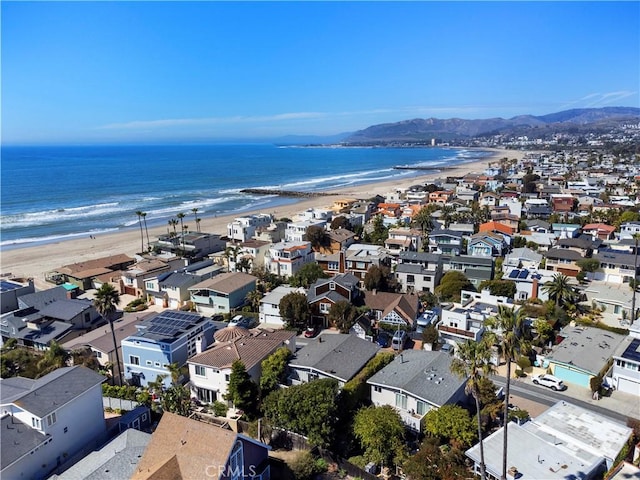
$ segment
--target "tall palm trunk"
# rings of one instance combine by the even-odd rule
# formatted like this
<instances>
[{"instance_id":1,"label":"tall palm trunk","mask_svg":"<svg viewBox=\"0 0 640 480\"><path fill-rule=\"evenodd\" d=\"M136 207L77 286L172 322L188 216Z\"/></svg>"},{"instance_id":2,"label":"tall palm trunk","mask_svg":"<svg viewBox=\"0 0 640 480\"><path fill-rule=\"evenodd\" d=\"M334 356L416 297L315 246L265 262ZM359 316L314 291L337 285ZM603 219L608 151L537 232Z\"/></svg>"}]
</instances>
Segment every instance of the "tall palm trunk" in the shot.
<instances>
[{"instance_id":1,"label":"tall palm trunk","mask_svg":"<svg viewBox=\"0 0 640 480\"><path fill-rule=\"evenodd\" d=\"M476 406L476 410L478 433L480 452L480 463L481 479L486 480L486 468L485 461L483 440L482 429L482 425L480 411L480 404L478 392L474 392L473 396L474 396Z\"/></svg>"},{"instance_id":2,"label":"tall palm trunk","mask_svg":"<svg viewBox=\"0 0 640 480\"><path fill-rule=\"evenodd\" d=\"M506 361L506 381L505 396L503 418L503 459L501 480L506 480L507 466L508 438L508 430L509 410L508 410L510 394L511 372L511 360L510 356L507 356Z\"/></svg>"},{"instance_id":3,"label":"tall palm trunk","mask_svg":"<svg viewBox=\"0 0 640 480\"><path fill-rule=\"evenodd\" d=\"M116 362L116 367L118 375L117 382L118 385L122 385L122 378L123 380L120 361L118 350L118 345L117 343L113 321L109 315L108 321L110 326L113 344Z\"/></svg>"},{"instance_id":4,"label":"tall palm trunk","mask_svg":"<svg viewBox=\"0 0 640 480\"><path fill-rule=\"evenodd\" d=\"M138 212L137 215L138 215L140 231L141 233L141 253L145 252L144 251L144 238L143 233L142 218L141 213Z\"/></svg>"},{"instance_id":5,"label":"tall palm trunk","mask_svg":"<svg viewBox=\"0 0 640 480\"><path fill-rule=\"evenodd\" d=\"M148 230L146 219L146 213L143 213L142 217L143 219L146 236L147 242L147 249L150 249L150 244Z\"/></svg>"}]
</instances>

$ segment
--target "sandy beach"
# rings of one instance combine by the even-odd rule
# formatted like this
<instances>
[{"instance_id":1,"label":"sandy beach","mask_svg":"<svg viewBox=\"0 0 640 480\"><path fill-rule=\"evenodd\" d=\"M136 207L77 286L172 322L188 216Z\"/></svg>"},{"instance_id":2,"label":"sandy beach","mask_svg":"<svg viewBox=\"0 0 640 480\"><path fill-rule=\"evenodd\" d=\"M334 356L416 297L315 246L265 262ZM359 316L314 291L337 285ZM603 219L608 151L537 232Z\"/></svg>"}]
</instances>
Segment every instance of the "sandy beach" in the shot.
<instances>
[{"instance_id":1,"label":"sandy beach","mask_svg":"<svg viewBox=\"0 0 640 480\"><path fill-rule=\"evenodd\" d=\"M13 249L0 253L0 272L4 277L33 278L38 288L52 285L44 283L44 273L61 266L111 255L123 253L133 257L140 249L140 232L136 228L125 231L75 239L35 246ZM276 218L293 217L298 213L312 207L325 208L330 207L335 199L342 197L365 199L378 194L383 195L389 192L414 185L427 183L433 179L448 176L460 176L470 173L480 173L486 169L488 163L497 161L503 158L518 159L523 156L523 152L508 150L495 150L495 155L476 162L460 165L443 172L435 172L408 179L401 183L394 181L362 185L351 188L332 191L336 196L321 196L301 199L294 203L279 207L270 208L268 213L274 214ZM233 218L260 212L260 210L238 214L215 217L202 216L201 231L219 234L226 234L226 226ZM166 226L149 228L149 235L152 240L161 234L166 233Z\"/></svg>"}]
</instances>

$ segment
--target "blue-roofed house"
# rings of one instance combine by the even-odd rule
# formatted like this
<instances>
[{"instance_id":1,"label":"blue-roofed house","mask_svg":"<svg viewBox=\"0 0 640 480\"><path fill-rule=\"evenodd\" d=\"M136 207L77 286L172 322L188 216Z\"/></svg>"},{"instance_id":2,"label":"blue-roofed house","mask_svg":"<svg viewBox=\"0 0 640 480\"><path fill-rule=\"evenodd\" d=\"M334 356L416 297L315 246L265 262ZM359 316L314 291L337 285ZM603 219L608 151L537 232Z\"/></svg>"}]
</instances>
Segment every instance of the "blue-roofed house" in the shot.
<instances>
[{"instance_id":1,"label":"blue-roofed house","mask_svg":"<svg viewBox=\"0 0 640 480\"><path fill-rule=\"evenodd\" d=\"M123 339L121 343L125 378L133 385L146 386L157 379L158 375L165 375L164 384L169 387L171 383L171 376L168 368L170 364L175 363L181 368L190 357L205 350L213 341L213 335L215 327L211 319L197 313L169 310L160 313L141 322L137 327L137 333Z\"/></svg>"},{"instance_id":2,"label":"blue-roofed house","mask_svg":"<svg viewBox=\"0 0 640 480\"><path fill-rule=\"evenodd\" d=\"M36 380L19 377L0 379L0 408L2 412L2 422L0 476L7 479L22 478L37 479L46 478L55 469L62 466L76 455L89 452L106 440L106 428L103 409L101 385L106 378L85 367L76 366L60 368Z\"/></svg>"},{"instance_id":3,"label":"blue-roofed house","mask_svg":"<svg viewBox=\"0 0 640 480\"><path fill-rule=\"evenodd\" d=\"M416 350L406 350L395 358L391 363L375 374L367 382L371 389L371 400L374 405L390 405L396 409L406 426L412 430L418 432L422 430L424 417L430 410L436 409L446 404L466 403L467 398L465 387L466 379L458 377L451 372L450 366L453 357L447 353Z\"/></svg>"}]
</instances>

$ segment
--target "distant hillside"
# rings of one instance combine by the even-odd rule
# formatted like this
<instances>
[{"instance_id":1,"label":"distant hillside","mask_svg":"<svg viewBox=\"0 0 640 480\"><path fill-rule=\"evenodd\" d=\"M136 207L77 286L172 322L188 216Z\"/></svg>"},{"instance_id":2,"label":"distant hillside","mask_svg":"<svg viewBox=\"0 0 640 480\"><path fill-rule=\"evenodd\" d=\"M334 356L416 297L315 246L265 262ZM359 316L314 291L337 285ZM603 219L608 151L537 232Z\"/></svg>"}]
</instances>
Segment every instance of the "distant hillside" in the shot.
<instances>
[{"instance_id":1,"label":"distant hillside","mask_svg":"<svg viewBox=\"0 0 640 480\"><path fill-rule=\"evenodd\" d=\"M352 144L382 142L404 142L429 141L433 138L443 141L501 134L509 134L526 135L535 131L538 135L548 132L560 133L564 131L575 133L581 131L603 131L624 123L636 123L640 121L640 109L632 107L606 107L602 108L574 109L541 116L526 115L518 116L509 119L497 118L471 120L455 118L449 119L416 119L371 126L363 130L358 131L347 137L343 142Z\"/></svg>"}]
</instances>

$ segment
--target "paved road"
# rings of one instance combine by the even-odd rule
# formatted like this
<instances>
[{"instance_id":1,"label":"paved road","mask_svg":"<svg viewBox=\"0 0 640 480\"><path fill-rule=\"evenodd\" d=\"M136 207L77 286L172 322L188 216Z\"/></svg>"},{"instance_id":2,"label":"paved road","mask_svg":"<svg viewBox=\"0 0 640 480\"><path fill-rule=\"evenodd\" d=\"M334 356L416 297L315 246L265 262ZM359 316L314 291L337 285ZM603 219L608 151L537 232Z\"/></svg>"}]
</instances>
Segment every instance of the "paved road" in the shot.
<instances>
[{"instance_id":1,"label":"paved road","mask_svg":"<svg viewBox=\"0 0 640 480\"><path fill-rule=\"evenodd\" d=\"M640 399L631 395L614 391L610 397L604 397L597 401L591 398L590 390L576 385L571 385L563 392L556 392L545 387L534 385L528 377L524 379L513 379L510 386L510 394L548 407L562 400L575 404L625 424L630 417L640 420ZM504 387L506 383L506 377L493 376L492 381L499 387Z\"/></svg>"}]
</instances>

